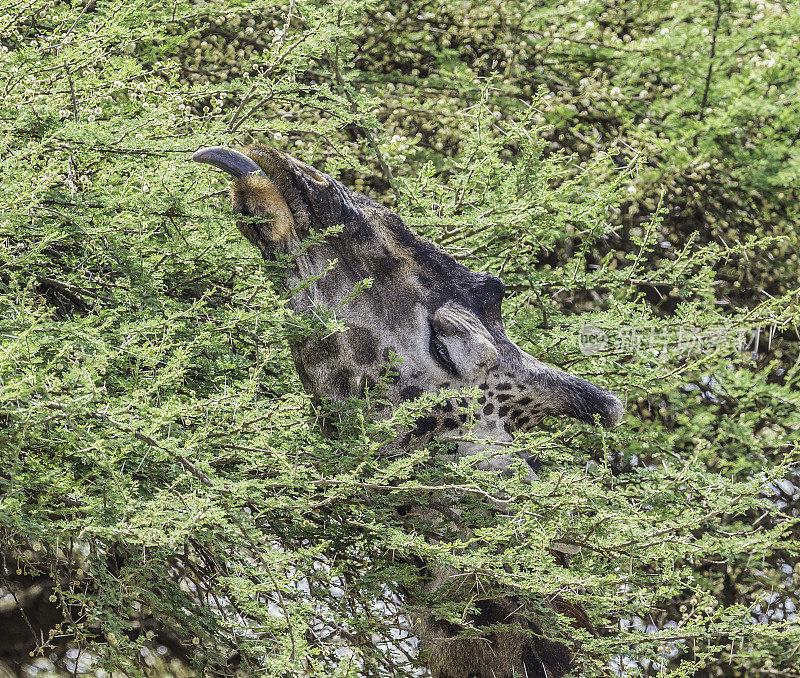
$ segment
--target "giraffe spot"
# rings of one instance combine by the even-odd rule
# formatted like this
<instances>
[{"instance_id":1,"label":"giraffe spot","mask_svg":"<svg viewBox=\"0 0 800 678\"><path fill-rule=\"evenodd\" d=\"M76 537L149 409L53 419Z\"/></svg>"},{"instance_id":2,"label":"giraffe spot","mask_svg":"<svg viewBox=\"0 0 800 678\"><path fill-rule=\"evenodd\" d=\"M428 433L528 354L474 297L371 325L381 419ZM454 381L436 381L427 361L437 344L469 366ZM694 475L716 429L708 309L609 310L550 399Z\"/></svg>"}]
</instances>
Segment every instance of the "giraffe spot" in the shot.
<instances>
[{"instance_id":1,"label":"giraffe spot","mask_svg":"<svg viewBox=\"0 0 800 678\"><path fill-rule=\"evenodd\" d=\"M355 240L368 241L374 240L375 236L375 230L364 220L352 220L354 221L345 222L345 236Z\"/></svg>"},{"instance_id":2,"label":"giraffe spot","mask_svg":"<svg viewBox=\"0 0 800 678\"><path fill-rule=\"evenodd\" d=\"M402 300L402 305L398 305L397 310L398 314L402 314L404 318L407 317L408 309L418 302L419 304L422 300L419 288L416 285L406 284L400 281L395 277L392 294L396 300Z\"/></svg>"},{"instance_id":3,"label":"giraffe spot","mask_svg":"<svg viewBox=\"0 0 800 678\"><path fill-rule=\"evenodd\" d=\"M376 257L375 261L375 265L379 272L385 276L389 276L396 272L396 271L399 266L399 261L386 246L383 246L380 256Z\"/></svg>"},{"instance_id":4,"label":"giraffe spot","mask_svg":"<svg viewBox=\"0 0 800 678\"><path fill-rule=\"evenodd\" d=\"M330 384L332 391L341 397L345 398L351 395L351 381L353 377L353 373L349 370L344 368L336 371L332 376L330 380Z\"/></svg>"},{"instance_id":5,"label":"giraffe spot","mask_svg":"<svg viewBox=\"0 0 800 678\"><path fill-rule=\"evenodd\" d=\"M365 375L363 381L363 393L369 390L373 390L377 385L375 379L368 375Z\"/></svg>"},{"instance_id":6,"label":"giraffe spot","mask_svg":"<svg viewBox=\"0 0 800 678\"><path fill-rule=\"evenodd\" d=\"M446 430L454 430L459 427L459 423L453 417L448 417L443 420L442 424L442 428Z\"/></svg>"},{"instance_id":7,"label":"giraffe spot","mask_svg":"<svg viewBox=\"0 0 800 678\"><path fill-rule=\"evenodd\" d=\"M307 369L311 369L323 362L332 359L339 355L341 349L338 334L334 334L330 336L313 342L306 342L301 351L303 362Z\"/></svg>"},{"instance_id":8,"label":"giraffe spot","mask_svg":"<svg viewBox=\"0 0 800 678\"><path fill-rule=\"evenodd\" d=\"M430 433L436 429L438 425L438 421L436 417L432 416L427 416L418 420L412 433L415 436L421 436Z\"/></svg>"},{"instance_id":9,"label":"giraffe spot","mask_svg":"<svg viewBox=\"0 0 800 678\"><path fill-rule=\"evenodd\" d=\"M369 329L362 327L351 327L345 335L353 354L354 359L358 365L365 365L377 363L377 341L375 336Z\"/></svg>"},{"instance_id":10,"label":"giraffe spot","mask_svg":"<svg viewBox=\"0 0 800 678\"><path fill-rule=\"evenodd\" d=\"M526 460L530 468L535 472L539 472L542 468L544 464L539 458L535 457L531 457Z\"/></svg>"},{"instance_id":11,"label":"giraffe spot","mask_svg":"<svg viewBox=\"0 0 800 678\"><path fill-rule=\"evenodd\" d=\"M492 601L483 601L477 605L477 614L473 615L473 620L476 627L487 627L496 624L501 624L508 621L511 616L508 610L501 605Z\"/></svg>"},{"instance_id":12,"label":"giraffe spot","mask_svg":"<svg viewBox=\"0 0 800 678\"><path fill-rule=\"evenodd\" d=\"M299 360L295 360L295 366L296 370L301 383L307 391L312 392L313 390L313 383L305 368L305 365Z\"/></svg>"},{"instance_id":13,"label":"giraffe spot","mask_svg":"<svg viewBox=\"0 0 800 678\"><path fill-rule=\"evenodd\" d=\"M495 406L491 403L487 403L484 407L482 412L486 415L490 415L494 412Z\"/></svg>"},{"instance_id":14,"label":"giraffe spot","mask_svg":"<svg viewBox=\"0 0 800 678\"><path fill-rule=\"evenodd\" d=\"M401 399L406 400L411 400L415 399L419 397L423 394L423 390L417 386L412 385L406 387L401 390L400 395Z\"/></svg>"}]
</instances>

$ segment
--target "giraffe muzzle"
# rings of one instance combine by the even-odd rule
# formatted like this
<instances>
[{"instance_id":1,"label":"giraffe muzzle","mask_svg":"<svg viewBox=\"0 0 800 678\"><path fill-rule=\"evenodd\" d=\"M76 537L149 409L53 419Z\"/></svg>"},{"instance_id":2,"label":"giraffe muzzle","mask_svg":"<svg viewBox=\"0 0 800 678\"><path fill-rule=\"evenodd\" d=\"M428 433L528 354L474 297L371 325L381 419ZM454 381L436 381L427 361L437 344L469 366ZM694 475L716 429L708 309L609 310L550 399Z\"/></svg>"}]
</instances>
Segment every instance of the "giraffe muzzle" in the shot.
<instances>
[{"instance_id":1,"label":"giraffe muzzle","mask_svg":"<svg viewBox=\"0 0 800 678\"><path fill-rule=\"evenodd\" d=\"M621 421L624 411L621 401L612 393L584 379L567 373L543 363L520 350L525 363L518 378L523 388L526 384L530 390L545 393L549 404L547 414L563 415L585 422L593 423L598 421L604 428L613 428Z\"/></svg>"}]
</instances>

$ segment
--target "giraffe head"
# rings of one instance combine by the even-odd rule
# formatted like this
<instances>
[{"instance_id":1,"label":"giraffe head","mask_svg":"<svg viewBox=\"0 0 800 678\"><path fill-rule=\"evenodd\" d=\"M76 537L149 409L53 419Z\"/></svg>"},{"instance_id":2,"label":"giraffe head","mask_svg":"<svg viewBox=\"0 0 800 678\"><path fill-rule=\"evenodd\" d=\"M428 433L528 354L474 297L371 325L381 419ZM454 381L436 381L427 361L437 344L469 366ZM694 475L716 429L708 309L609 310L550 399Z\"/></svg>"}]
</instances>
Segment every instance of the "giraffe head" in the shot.
<instances>
[{"instance_id":1,"label":"giraffe head","mask_svg":"<svg viewBox=\"0 0 800 678\"><path fill-rule=\"evenodd\" d=\"M409 229L394 212L311 167L272 147L256 144L237 152L219 147L200 149L192 158L223 170L235 177L231 193L234 212L247 218L238 222L243 235L269 259L280 253L296 253L285 284L298 291L289 302L295 312L312 313L320 307L337 310L337 316L349 328L346 332L296 341L291 350L303 386L312 394L339 400L360 395L386 373L386 364L398 360L387 396L393 403L444 389L478 387L481 393L471 422L457 401L449 401L416 422L415 428L405 433L401 445L424 441L435 435L458 438L467 425L473 426L473 436L492 441L510 441L516 432L529 430L546 415L563 415L609 427L618 424L624 410L616 396L586 381L547 365L520 349L506 336L501 310L505 287L497 276L472 271ZM309 236L335 226L334 232L309 247L303 244ZM459 453L474 453L492 446L459 442ZM363 279L372 279L372 286L348 300Z\"/></svg>"}]
</instances>

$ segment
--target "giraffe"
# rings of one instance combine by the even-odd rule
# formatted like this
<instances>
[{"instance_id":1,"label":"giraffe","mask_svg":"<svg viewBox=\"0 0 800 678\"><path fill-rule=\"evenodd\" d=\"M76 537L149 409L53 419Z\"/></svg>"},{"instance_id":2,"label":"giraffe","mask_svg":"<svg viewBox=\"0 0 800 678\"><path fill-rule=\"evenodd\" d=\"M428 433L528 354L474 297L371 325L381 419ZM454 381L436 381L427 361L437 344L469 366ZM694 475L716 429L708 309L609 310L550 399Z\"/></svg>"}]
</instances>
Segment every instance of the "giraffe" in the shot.
<instances>
[{"instance_id":1,"label":"giraffe","mask_svg":"<svg viewBox=\"0 0 800 678\"><path fill-rule=\"evenodd\" d=\"M410 229L396 213L310 166L272 147L257 143L238 151L220 147L201 148L192 160L214 166L232 175L231 201L234 213L246 218L236 222L243 235L270 261L281 254L294 256L283 283L290 292L289 306L294 312L309 314L318 308L336 308L348 331L294 341L290 347L300 382L311 395L339 401L363 395L365 388L378 383L392 357L399 357L384 397L396 404L439 390L478 387L477 409L469 422L457 399L447 400L397 436L396 447L422 445L435 436L456 439L456 456L477 455L478 466L503 472L512 461L496 444L511 441L516 434L530 430L546 415L562 415L612 428L621 420L623 409L619 398L587 381L540 362L513 343L505 333L501 311L505 288L501 280L490 273L474 272ZM545 639L534 617L523 612L514 600L503 598L482 604L476 626L515 622L521 630L492 633L491 640L457 637L458 631L422 612L415 628L426 650L428 668L434 678L509 678L513 675L553 677L564 675L574 667L567 646ZM336 225L336 231L306 247L303 242L311 236ZM428 587L435 587L454 573L435 572ZM374 282L354 297L353 290L367 277ZM581 610L571 610L578 625L589 625ZM471 442L460 439L469 425Z\"/></svg>"}]
</instances>

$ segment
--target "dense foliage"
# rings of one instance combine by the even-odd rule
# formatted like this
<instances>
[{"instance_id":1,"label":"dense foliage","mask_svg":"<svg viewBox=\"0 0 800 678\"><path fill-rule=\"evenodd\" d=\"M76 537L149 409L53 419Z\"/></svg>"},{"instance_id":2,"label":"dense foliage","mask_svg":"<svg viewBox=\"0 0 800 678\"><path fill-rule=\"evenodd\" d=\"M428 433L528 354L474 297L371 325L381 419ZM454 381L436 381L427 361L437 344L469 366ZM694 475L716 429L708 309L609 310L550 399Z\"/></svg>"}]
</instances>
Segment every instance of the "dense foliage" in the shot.
<instances>
[{"instance_id":1,"label":"dense foliage","mask_svg":"<svg viewBox=\"0 0 800 678\"><path fill-rule=\"evenodd\" d=\"M797 234L800 13L792 4L736 1L410 2L158 3L126 2L34 3L1 9L0 382L0 626L0 654L15 671L226 673L281 675L410 675L419 663L405 596L420 583L415 557L453 565L492 591L535 600L556 595L584 604L598 637L551 629L576 641L582 674L800 676L798 490ZM237 232L225 199L226 179L186 162L198 146L264 139L373 196L474 269L496 272L508 283L505 315L510 335L532 354L616 391L626 399L627 418L610 433L559 418L513 443L542 460L537 484L450 463L436 446L388 461L379 454L388 431L444 397L432 395L398 409L388 423L371 416L380 391L344 407L310 403L292 369L286 338L303 332L345 331L333 317L294 317L274 284L281 267L267 266ZM419 522L409 505L461 513L460 524ZM426 600L446 619L461 620L476 601ZM556 566L547 550L556 541L576 552L568 569ZM319 407L339 422L332 438L319 432Z\"/></svg>"}]
</instances>

